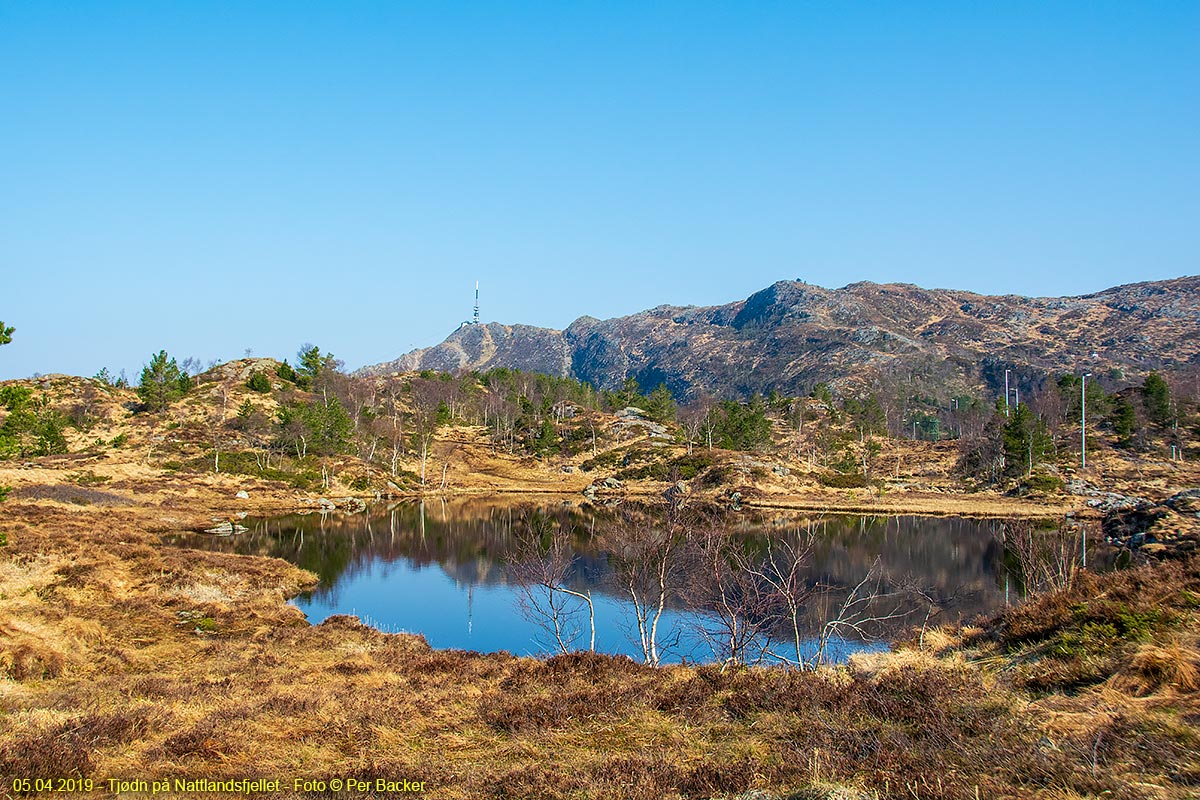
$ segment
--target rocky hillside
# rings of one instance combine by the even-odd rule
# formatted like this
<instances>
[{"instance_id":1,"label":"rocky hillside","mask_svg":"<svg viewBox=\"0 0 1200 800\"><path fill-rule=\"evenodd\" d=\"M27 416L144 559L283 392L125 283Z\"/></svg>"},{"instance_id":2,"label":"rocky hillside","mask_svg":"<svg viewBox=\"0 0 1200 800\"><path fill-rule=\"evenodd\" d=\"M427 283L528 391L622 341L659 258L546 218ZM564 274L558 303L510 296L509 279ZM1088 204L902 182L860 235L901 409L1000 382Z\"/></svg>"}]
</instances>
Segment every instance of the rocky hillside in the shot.
<instances>
[{"instance_id":1,"label":"rocky hillside","mask_svg":"<svg viewBox=\"0 0 1200 800\"><path fill-rule=\"evenodd\" d=\"M952 290L928 290L909 284L856 283L834 290L800 282L781 281L740 301L716 307L661 307L608 321L582 316L564 331L495 323L461 328L436 347L414 351L394 361L364 368L364 374L383 374L418 369L485 369L505 366L578 378L602 388L616 388L630 375L646 388L664 382L676 396L685 397L704 391L717 395L742 395L775 389L787 394L803 393L820 380L843 386L874 377L923 375L946 387L1002 386L1005 368L1015 368L1027 384L1046 374L1085 370L1101 375L1138 375L1151 370L1200 366L1200 276L1126 285L1089 295L1061 298L996 297Z\"/></svg>"}]
</instances>

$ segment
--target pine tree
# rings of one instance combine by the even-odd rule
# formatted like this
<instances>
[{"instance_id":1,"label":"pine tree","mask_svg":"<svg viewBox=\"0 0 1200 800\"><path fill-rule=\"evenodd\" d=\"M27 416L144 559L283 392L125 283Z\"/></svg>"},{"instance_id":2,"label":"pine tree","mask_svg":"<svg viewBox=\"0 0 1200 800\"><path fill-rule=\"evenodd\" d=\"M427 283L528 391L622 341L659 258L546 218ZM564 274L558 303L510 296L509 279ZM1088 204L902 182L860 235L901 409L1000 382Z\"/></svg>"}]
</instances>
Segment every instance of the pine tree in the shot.
<instances>
[{"instance_id":1,"label":"pine tree","mask_svg":"<svg viewBox=\"0 0 1200 800\"><path fill-rule=\"evenodd\" d=\"M1136 426L1136 416L1134 407L1128 400L1123 397L1118 396L1115 400L1111 418L1114 433L1118 436L1118 445L1124 447L1129 446L1132 442L1132 436Z\"/></svg>"},{"instance_id":2,"label":"pine tree","mask_svg":"<svg viewBox=\"0 0 1200 800\"><path fill-rule=\"evenodd\" d=\"M1144 381L1141 391L1148 418L1156 425L1165 426L1170 422L1172 416L1170 390L1165 380L1157 372L1151 372Z\"/></svg>"},{"instance_id":3,"label":"pine tree","mask_svg":"<svg viewBox=\"0 0 1200 800\"><path fill-rule=\"evenodd\" d=\"M664 384L660 384L657 388L653 390L647 398L646 407L647 416L651 419L658 422L674 422L676 415L676 404L671 393Z\"/></svg>"},{"instance_id":4,"label":"pine tree","mask_svg":"<svg viewBox=\"0 0 1200 800\"><path fill-rule=\"evenodd\" d=\"M1045 458L1046 452L1052 443L1044 422L1034 415L1027 404L1021 404L1013 409L1007 422L1002 429L1002 436L1005 458L1005 474L1011 477L1024 474L1030 474L1035 466Z\"/></svg>"},{"instance_id":5,"label":"pine tree","mask_svg":"<svg viewBox=\"0 0 1200 800\"><path fill-rule=\"evenodd\" d=\"M0 345L3 345L11 343L13 334L15 330L12 326L6 327L2 321L0 321Z\"/></svg>"},{"instance_id":6,"label":"pine tree","mask_svg":"<svg viewBox=\"0 0 1200 800\"><path fill-rule=\"evenodd\" d=\"M166 408L170 403L186 394L190 386L189 376L180 369L175 359L169 357L164 349L153 356L141 373L139 385L136 391L147 411L155 412Z\"/></svg>"}]
</instances>

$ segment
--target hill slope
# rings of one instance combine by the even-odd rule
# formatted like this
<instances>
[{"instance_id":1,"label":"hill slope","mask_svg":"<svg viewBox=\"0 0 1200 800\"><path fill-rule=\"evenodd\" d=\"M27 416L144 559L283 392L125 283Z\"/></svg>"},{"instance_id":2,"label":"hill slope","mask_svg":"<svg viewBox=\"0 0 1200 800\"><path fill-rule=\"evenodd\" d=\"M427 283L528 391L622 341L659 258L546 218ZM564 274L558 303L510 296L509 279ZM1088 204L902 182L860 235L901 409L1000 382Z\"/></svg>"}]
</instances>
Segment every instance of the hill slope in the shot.
<instances>
[{"instance_id":1,"label":"hill slope","mask_svg":"<svg viewBox=\"0 0 1200 800\"><path fill-rule=\"evenodd\" d=\"M1002 386L1005 368L1019 369L1025 382L1049 374L1085 369L1099 374L1119 370L1133 374L1200 365L1200 276L1126 285L1079 297L1037 298L980 295L957 290L928 290L908 284L856 283L834 290L794 281L781 281L740 301L713 307L661 307L608 321L582 316L563 331L497 323L459 328L438 346L413 351L394 361L363 368L361 374L383 374L420 369L473 370L508 367L576 378L612 390L632 375L645 388L665 383L676 396L687 397L703 391L718 395L743 395L755 392L803 393L820 381L844 385L868 378L921 373L948 387Z\"/></svg>"}]
</instances>

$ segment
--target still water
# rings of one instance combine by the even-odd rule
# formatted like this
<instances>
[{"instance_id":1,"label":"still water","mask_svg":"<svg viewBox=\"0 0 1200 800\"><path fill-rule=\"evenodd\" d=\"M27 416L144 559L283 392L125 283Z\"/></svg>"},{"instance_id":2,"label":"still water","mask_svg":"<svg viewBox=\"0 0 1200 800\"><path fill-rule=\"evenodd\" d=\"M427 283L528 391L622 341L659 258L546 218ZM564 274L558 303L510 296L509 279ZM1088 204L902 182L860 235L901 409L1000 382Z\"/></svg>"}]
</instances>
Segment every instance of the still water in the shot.
<instances>
[{"instance_id":1,"label":"still water","mask_svg":"<svg viewBox=\"0 0 1200 800\"><path fill-rule=\"evenodd\" d=\"M546 616L529 612L529 599L545 599L544 590L522 588L528 577L519 544L537 517L570 534L563 585L594 600L597 650L644 658L627 585L622 583L602 535L619 521L619 512L569 504L516 507L477 502L431 502L373 508L361 514L314 514L243 521L250 531L229 538L185 533L168 537L171 544L283 558L320 576L319 586L292 601L315 624L334 614L353 614L381 630L422 634L433 647L544 656L557 649ZM994 535L998 522L950 518L818 516L762 511L731 514L720 523L753 554L778 541L812 541L801 579L810 590L800 619L806 659L811 656L824 623L838 612L850 591L874 568L881 577L870 586L884 596L873 615L892 617L871 627L871 639L832 637L825 654L835 661L854 651L886 647L886 640L915 625L955 622L991 611L1006 602L1008 589L1001 549ZM713 645L712 631L721 625L711 606L683 588L696 564L675 571L658 634L663 662L715 660L726 655ZM590 635L586 606L576 598L560 595L566 602L565 635L573 647L586 649Z\"/></svg>"}]
</instances>

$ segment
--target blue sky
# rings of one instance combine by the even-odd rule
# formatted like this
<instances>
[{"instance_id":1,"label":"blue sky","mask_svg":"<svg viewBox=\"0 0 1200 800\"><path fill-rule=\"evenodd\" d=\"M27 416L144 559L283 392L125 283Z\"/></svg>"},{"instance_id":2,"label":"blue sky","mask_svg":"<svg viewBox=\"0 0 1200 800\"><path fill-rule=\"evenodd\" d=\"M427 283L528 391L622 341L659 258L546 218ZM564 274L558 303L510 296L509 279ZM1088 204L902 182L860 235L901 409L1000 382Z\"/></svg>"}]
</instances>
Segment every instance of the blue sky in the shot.
<instances>
[{"instance_id":1,"label":"blue sky","mask_svg":"<svg viewBox=\"0 0 1200 800\"><path fill-rule=\"evenodd\" d=\"M1200 3L544 2L97 2L41 3L0 0L0 319L18 329L13 343L0 349L0 378L139 368L153 350L222 361L243 354L291 356L302 342L314 341L355 367L438 342L470 313L474 280L481 281L483 319L563 327L583 313L605 318L662 304L715 304L739 299L777 280L798 277L832 288L860 280L1040 295L1080 294L1127 282L1195 274L1200 231Z\"/></svg>"}]
</instances>

